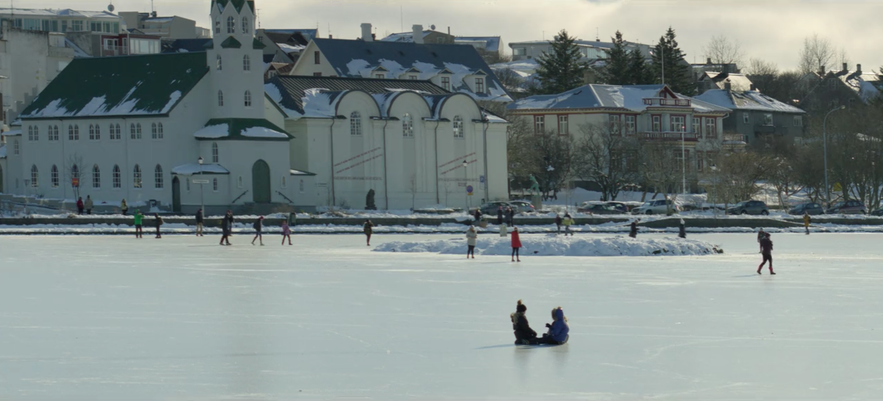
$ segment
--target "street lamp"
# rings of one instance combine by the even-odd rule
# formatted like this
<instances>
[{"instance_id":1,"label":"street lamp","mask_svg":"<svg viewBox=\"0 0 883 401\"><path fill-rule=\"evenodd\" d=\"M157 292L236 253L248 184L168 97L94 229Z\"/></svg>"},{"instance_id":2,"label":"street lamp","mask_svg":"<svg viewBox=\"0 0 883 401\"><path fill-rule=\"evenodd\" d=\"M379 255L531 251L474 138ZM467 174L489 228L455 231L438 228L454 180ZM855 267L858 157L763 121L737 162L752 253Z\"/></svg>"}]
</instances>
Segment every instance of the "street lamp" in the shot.
<instances>
[{"instance_id":1,"label":"street lamp","mask_svg":"<svg viewBox=\"0 0 883 401\"><path fill-rule=\"evenodd\" d=\"M836 111L845 109L845 105L842 105L833 109L826 114L823 120L823 149L824 169L824 173L826 196L826 207L830 207L830 192L828 182L827 152L826 126L827 119L829 115Z\"/></svg>"},{"instance_id":2,"label":"street lamp","mask_svg":"<svg viewBox=\"0 0 883 401\"><path fill-rule=\"evenodd\" d=\"M204 184L201 182L203 181L202 166L204 162L204 159L200 156L198 159L199 170L200 180L200 191L201 205L201 209L204 217L206 214L204 208Z\"/></svg>"},{"instance_id":3,"label":"street lamp","mask_svg":"<svg viewBox=\"0 0 883 401\"><path fill-rule=\"evenodd\" d=\"M714 195L714 191L716 184L716 172L717 168L715 164L712 164L710 168L711 168L712 172L712 192L711 196L712 200L715 200ZM716 219L717 217L717 211L716 204L712 202L711 206L713 211L713 215Z\"/></svg>"},{"instance_id":4,"label":"street lamp","mask_svg":"<svg viewBox=\"0 0 883 401\"><path fill-rule=\"evenodd\" d=\"M686 168L685 145L685 140L686 126L682 125L681 129L682 149L682 194L686 197Z\"/></svg>"}]
</instances>

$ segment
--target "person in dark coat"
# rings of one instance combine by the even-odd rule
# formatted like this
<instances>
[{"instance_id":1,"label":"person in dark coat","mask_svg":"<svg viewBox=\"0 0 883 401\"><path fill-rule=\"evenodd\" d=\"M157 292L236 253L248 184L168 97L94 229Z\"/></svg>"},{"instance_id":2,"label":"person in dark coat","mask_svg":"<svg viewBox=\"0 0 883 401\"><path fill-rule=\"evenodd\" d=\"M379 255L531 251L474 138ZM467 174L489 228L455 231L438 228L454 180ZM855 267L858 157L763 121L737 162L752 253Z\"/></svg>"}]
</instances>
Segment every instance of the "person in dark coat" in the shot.
<instances>
[{"instance_id":1,"label":"person in dark coat","mask_svg":"<svg viewBox=\"0 0 883 401\"><path fill-rule=\"evenodd\" d=\"M767 233L762 229L764 228L760 228L758 232L757 239L758 244L760 245L761 241L767 236ZM759 253L762 253L762 247L761 245Z\"/></svg>"},{"instance_id":2,"label":"person in dark coat","mask_svg":"<svg viewBox=\"0 0 883 401\"><path fill-rule=\"evenodd\" d=\"M508 208L507 211L509 225L514 225L515 209L513 208Z\"/></svg>"},{"instance_id":3,"label":"person in dark coat","mask_svg":"<svg viewBox=\"0 0 883 401\"><path fill-rule=\"evenodd\" d=\"M196 236L203 236L203 230L204 218L202 209L198 209L195 216L196 228Z\"/></svg>"},{"instance_id":4,"label":"person in dark coat","mask_svg":"<svg viewBox=\"0 0 883 401\"><path fill-rule=\"evenodd\" d=\"M263 242L262 241L262 225L264 217L260 216L253 224L253 228L255 229L255 236L251 244L254 245L255 241L259 239L261 244L259 245L264 246Z\"/></svg>"},{"instance_id":5,"label":"person in dark coat","mask_svg":"<svg viewBox=\"0 0 883 401\"><path fill-rule=\"evenodd\" d=\"M679 237L684 239L686 238L685 221L682 219L680 219L679 228Z\"/></svg>"},{"instance_id":6,"label":"person in dark coat","mask_svg":"<svg viewBox=\"0 0 883 401\"><path fill-rule=\"evenodd\" d=\"M78 212L79 215L82 215L84 211L84 203L81 197L79 197L76 203L76 205Z\"/></svg>"},{"instance_id":7,"label":"person in dark coat","mask_svg":"<svg viewBox=\"0 0 883 401\"><path fill-rule=\"evenodd\" d=\"M229 238L232 234L232 229L234 221L234 218L231 210L228 210L222 220L222 237L219 245L231 245Z\"/></svg>"},{"instance_id":8,"label":"person in dark coat","mask_svg":"<svg viewBox=\"0 0 883 401\"><path fill-rule=\"evenodd\" d=\"M771 253L773 249L773 244L770 238L770 234L766 232L764 238L760 242L761 252L763 257L763 261L759 266L757 270L757 274L762 274L761 271L764 265L769 261L769 269L771 276L776 274L773 270L773 261Z\"/></svg>"},{"instance_id":9,"label":"person in dark coat","mask_svg":"<svg viewBox=\"0 0 883 401\"><path fill-rule=\"evenodd\" d=\"M560 234L562 221L560 214L556 213L555 222L557 229L557 233Z\"/></svg>"},{"instance_id":10,"label":"person in dark coat","mask_svg":"<svg viewBox=\"0 0 883 401\"><path fill-rule=\"evenodd\" d=\"M544 325L549 329L548 332L543 334L542 338L538 339L538 344L553 344L558 345L566 343L569 337L569 325L561 307L559 307L552 310L552 315L553 323Z\"/></svg>"},{"instance_id":11,"label":"person in dark coat","mask_svg":"<svg viewBox=\"0 0 883 401\"><path fill-rule=\"evenodd\" d=\"M629 237L634 238L636 238L638 230L637 225L637 221L632 221L630 225Z\"/></svg>"},{"instance_id":12,"label":"person in dark coat","mask_svg":"<svg viewBox=\"0 0 883 401\"><path fill-rule=\"evenodd\" d=\"M501 205L498 209L497 214L497 225L502 225L503 223L503 210Z\"/></svg>"},{"instance_id":13,"label":"person in dark coat","mask_svg":"<svg viewBox=\"0 0 883 401\"><path fill-rule=\"evenodd\" d=\"M476 209L473 215L475 223L478 224L480 224L482 216L480 209Z\"/></svg>"},{"instance_id":14,"label":"person in dark coat","mask_svg":"<svg viewBox=\"0 0 883 401\"><path fill-rule=\"evenodd\" d=\"M366 220L366 221L363 226L363 231L365 234L367 238L366 242L368 247L369 245L370 247L370 240L373 233L373 224L370 220Z\"/></svg>"},{"instance_id":15,"label":"person in dark coat","mask_svg":"<svg viewBox=\"0 0 883 401\"><path fill-rule=\"evenodd\" d=\"M525 314L527 309L526 305L523 304L521 300L517 300L517 305L516 312L509 315L512 322L514 334L516 339L515 344L518 345L528 345L536 342L537 333L531 328Z\"/></svg>"},{"instance_id":16,"label":"person in dark coat","mask_svg":"<svg viewBox=\"0 0 883 401\"><path fill-rule=\"evenodd\" d=\"M163 219L157 214L159 213L154 213L155 224L156 228L156 237L154 238L160 239L161 237L160 228L163 223Z\"/></svg>"}]
</instances>

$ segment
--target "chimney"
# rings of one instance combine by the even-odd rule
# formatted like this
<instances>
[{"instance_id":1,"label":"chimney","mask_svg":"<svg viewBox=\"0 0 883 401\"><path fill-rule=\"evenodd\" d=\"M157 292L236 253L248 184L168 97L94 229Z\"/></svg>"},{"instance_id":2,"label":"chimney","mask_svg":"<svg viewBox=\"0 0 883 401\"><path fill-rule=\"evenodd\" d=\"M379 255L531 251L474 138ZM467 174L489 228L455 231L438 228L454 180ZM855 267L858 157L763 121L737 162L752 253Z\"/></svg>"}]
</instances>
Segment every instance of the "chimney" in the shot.
<instances>
[{"instance_id":1,"label":"chimney","mask_svg":"<svg viewBox=\"0 0 883 401\"><path fill-rule=\"evenodd\" d=\"M423 26L421 25L413 25L412 29L413 35L413 39L414 43L418 44L422 44L424 43L423 36Z\"/></svg>"},{"instance_id":2,"label":"chimney","mask_svg":"<svg viewBox=\"0 0 883 401\"><path fill-rule=\"evenodd\" d=\"M447 29L447 34L449 35L451 34L451 30L450 25Z\"/></svg>"},{"instance_id":3,"label":"chimney","mask_svg":"<svg viewBox=\"0 0 883 401\"><path fill-rule=\"evenodd\" d=\"M329 34L329 39L333 39L333 35L331 34Z\"/></svg>"},{"instance_id":4,"label":"chimney","mask_svg":"<svg viewBox=\"0 0 883 401\"><path fill-rule=\"evenodd\" d=\"M727 79L724 84L724 88L727 92L731 92L732 88L731 83L729 79Z\"/></svg>"},{"instance_id":5,"label":"chimney","mask_svg":"<svg viewBox=\"0 0 883 401\"><path fill-rule=\"evenodd\" d=\"M820 72L819 70L820 75L824 76L825 74L825 66L823 65L820 66Z\"/></svg>"},{"instance_id":6,"label":"chimney","mask_svg":"<svg viewBox=\"0 0 883 401\"><path fill-rule=\"evenodd\" d=\"M707 58L707 65L712 65L712 63L711 58Z\"/></svg>"},{"instance_id":7,"label":"chimney","mask_svg":"<svg viewBox=\"0 0 883 401\"><path fill-rule=\"evenodd\" d=\"M755 85L753 83L751 84L750 85L750 89L751 91L755 91L756 89Z\"/></svg>"},{"instance_id":8,"label":"chimney","mask_svg":"<svg viewBox=\"0 0 883 401\"><path fill-rule=\"evenodd\" d=\"M373 41L372 32L372 25L369 23L362 23L361 26L362 31L361 38L363 41L367 42L371 42Z\"/></svg>"},{"instance_id":9,"label":"chimney","mask_svg":"<svg viewBox=\"0 0 883 401\"><path fill-rule=\"evenodd\" d=\"M857 71L855 72L860 75L861 74L862 74L861 64L857 64L856 67Z\"/></svg>"},{"instance_id":10,"label":"chimney","mask_svg":"<svg viewBox=\"0 0 883 401\"><path fill-rule=\"evenodd\" d=\"M848 70L848 64L846 63L842 63L842 70L843 72L847 72Z\"/></svg>"}]
</instances>

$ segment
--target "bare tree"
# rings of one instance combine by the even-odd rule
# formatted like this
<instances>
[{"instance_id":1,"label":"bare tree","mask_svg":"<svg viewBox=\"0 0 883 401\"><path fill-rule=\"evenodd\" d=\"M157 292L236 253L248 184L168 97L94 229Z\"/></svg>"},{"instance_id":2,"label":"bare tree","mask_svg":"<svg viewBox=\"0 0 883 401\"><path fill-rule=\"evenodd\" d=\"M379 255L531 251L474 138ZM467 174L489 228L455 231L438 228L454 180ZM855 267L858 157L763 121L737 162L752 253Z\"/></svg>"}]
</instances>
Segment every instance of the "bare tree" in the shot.
<instances>
[{"instance_id":1,"label":"bare tree","mask_svg":"<svg viewBox=\"0 0 883 401\"><path fill-rule=\"evenodd\" d=\"M769 62L756 58L751 58L746 66L742 71L749 76L769 76L774 77L778 75L778 68L775 63Z\"/></svg>"},{"instance_id":2,"label":"bare tree","mask_svg":"<svg viewBox=\"0 0 883 401\"><path fill-rule=\"evenodd\" d=\"M731 39L723 35L713 36L703 49L703 54L715 64L741 64L744 55L741 48L741 44L737 40Z\"/></svg>"},{"instance_id":3,"label":"bare tree","mask_svg":"<svg viewBox=\"0 0 883 401\"><path fill-rule=\"evenodd\" d=\"M830 71L837 58L837 50L833 44L826 38L820 37L817 33L812 36L804 39L804 45L799 54L799 59L798 68L800 72L805 74L819 71L823 67Z\"/></svg>"},{"instance_id":4,"label":"bare tree","mask_svg":"<svg viewBox=\"0 0 883 401\"><path fill-rule=\"evenodd\" d=\"M557 191L566 186L575 173L575 153L573 149L573 138L569 135L559 135L553 132L535 133L531 124L527 118L514 118L509 128L509 138L507 151L509 164L510 183L511 187L524 189L530 187L530 176L535 176L545 197L551 196L557 197Z\"/></svg>"},{"instance_id":5,"label":"bare tree","mask_svg":"<svg viewBox=\"0 0 883 401\"><path fill-rule=\"evenodd\" d=\"M639 177L645 189L645 195L648 187L652 188L655 194L663 193L666 199L672 200L672 204L676 199L677 189L682 180L682 172L680 168L679 149L671 144L653 141L642 141L640 147L641 163L639 167ZM668 214L672 213L669 206Z\"/></svg>"},{"instance_id":6,"label":"bare tree","mask_svg":"<svg viewBox=\"0 0 883 401\"><path fill-rule=\"evenodd\" d=\"M575 145L577 155L576 173L580 178L595 182L600 188L602 195L602 200L615 200L619 193L625 188L633 185L638 177L638 172L633 163L626 162L637 154L636 144L634 140L623 135L619 126L610 127L593 124L588 124L579 127L582 137Z\"/></svg>"},{"instance_id":7,"label":"bare tree","mask_svg":"<svg viewBox=\"0 0 883 401\"><path fill-rule=\"evenodd\" d=\"M86 164L81 154L75 152L69 156L64 165L64 175L60 178L62 181L61 185L70 185L74 193L74 198L79 198L79 187L82 183L79 182L84 176L84 169ZM78 181L77 185L74 187L74 178ZM91 174L91 169L89 169L89 173Z\"/></svg>"}]
</instances>

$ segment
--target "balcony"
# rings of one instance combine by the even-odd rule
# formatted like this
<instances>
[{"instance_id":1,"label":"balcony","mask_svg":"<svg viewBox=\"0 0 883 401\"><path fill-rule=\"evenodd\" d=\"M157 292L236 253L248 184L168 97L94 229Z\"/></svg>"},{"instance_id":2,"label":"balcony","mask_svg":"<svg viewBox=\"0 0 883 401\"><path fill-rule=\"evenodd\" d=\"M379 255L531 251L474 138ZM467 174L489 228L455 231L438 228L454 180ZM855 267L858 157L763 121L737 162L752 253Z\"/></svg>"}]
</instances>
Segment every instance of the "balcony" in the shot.
<instances>
[{"instance_id":1,"label":"balcony","mask_svg":"<svg viewBox=\"0 0 883 401\"><path fill-rule=\"evenodd\" d=\"M111 56L115 56L128 55L128 46L118 46L106 45L102 47L102 56L107 57Z\"/></svg>"},{"instance_id":2,"label":"balcony","mask_svg":"<svg viewBox=\"0 0 883 401\"><path fill-rule=\"evenodd\" d=\"M691 107L691 99L681 99L659 98L644 98L643 101L644 105L651 106L669 107L673 106L678 107Z\"/></svg>"},{"instance_id":3,"label":"balcony","mask_svg":"<svg viewBox=\"0 0 883 401\"><path fill-rule=\"evenodd\" d=\"M691 132L676 132L672 131L652 132L648 132L629 133L625 133L627 137L631 137L639 139L663 141L681 141L683 136L683 140L686 142L698 142L700 139L700 134Z\"/></svg>"}]
</instances>

